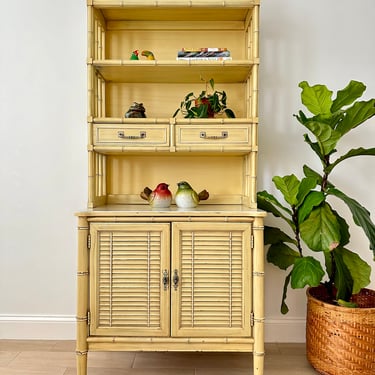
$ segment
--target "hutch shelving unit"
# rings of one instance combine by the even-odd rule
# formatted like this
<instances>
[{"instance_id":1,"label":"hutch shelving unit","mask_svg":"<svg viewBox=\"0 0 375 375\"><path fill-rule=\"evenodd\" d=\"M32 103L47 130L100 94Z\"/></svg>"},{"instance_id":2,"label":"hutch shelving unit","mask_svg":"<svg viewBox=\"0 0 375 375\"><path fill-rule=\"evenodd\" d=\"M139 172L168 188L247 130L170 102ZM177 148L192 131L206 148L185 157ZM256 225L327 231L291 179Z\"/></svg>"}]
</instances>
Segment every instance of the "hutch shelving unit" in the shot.
<instances>
[{"instance_id":1,"label":"hutch shelving unit","mask_svg":"<svg viewBox=\"0 0 375 375\"><path fill-rule=\"evenodd\" d=\"M78 212L78 236L77 375L87 375L87 355L89 351L241 351L253 353L255 375L263 374L264 350L264 296L263 212L256 208L259 40L259 0L88 0L88 60L88 208ZM172 116L184 96L191 91L199 93L203 88L201 78L215 78L215 88L228 92L228 105L236 114L236 118L188 119ZM153 209L138 196L145 186L153 188L160 182L167 182L174 193L180 180L186 180L198 191L207 189L211 196L194 209L179 209L174 204L168 209ZM177 52L183 47L228 47L233 59L222 61L193 60L189 61L176 60ZM147 118L125 118L124 114L134 101L144 103ZM152 50L156 60L129 60L133 50Z\"/></svg>"}]
</instances>

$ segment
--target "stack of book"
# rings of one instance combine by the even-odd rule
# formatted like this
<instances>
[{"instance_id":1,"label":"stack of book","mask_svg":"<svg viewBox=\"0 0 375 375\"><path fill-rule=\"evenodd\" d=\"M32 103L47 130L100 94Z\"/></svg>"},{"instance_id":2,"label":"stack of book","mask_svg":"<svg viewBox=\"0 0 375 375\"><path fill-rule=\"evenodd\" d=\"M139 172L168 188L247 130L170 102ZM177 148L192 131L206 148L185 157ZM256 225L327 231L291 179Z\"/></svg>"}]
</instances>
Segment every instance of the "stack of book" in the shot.
<instances>
[{"instance_id":1,"label":"stack of book","mask_svg":"<svg viewBox=\"0 0 375 375\"><path fill-rule=\"evenodd\" d=\"M177 53L177 60L231 60L230 51L227 50L227 48L218 48L210 48L188 49L184 48Z\"/></svg>"}]
</instances>

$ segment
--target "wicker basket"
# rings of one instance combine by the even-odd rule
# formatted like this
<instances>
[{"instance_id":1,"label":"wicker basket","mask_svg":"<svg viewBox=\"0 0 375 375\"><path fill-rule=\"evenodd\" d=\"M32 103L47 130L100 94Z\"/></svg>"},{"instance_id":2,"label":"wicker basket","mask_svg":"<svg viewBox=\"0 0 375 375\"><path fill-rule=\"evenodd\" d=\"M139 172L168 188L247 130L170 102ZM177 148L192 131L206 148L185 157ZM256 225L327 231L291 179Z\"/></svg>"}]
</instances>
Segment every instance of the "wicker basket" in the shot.
<instances>
[{"instance_id":1,"label":"wicker basket","mask_svg":"<svg viewBox=\"0 0 375 375\"><path fill-rule=\"evenodd\" d=\"M327 375L375 375L375 290L363 289L360 294L353 297L353 302L357 303L360 308L348 308L336 306L323 301L329 301L325 286L307 289L307 297L308 301L307 308L306 339L307 359L319 373Z\"/></svg>"}]
</instances>

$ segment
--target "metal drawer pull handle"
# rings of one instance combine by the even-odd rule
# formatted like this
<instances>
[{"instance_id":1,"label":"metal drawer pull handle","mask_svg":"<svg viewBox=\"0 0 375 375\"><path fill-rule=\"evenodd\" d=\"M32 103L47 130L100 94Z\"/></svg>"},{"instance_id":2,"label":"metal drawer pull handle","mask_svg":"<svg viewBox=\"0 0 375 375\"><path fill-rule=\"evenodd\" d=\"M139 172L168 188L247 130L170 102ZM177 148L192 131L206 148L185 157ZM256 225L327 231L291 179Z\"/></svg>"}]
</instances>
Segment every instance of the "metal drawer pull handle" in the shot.
<instances>
[{"instance_id":1,"label":"metal drawer pull handle","mask_svg":"<svg viewBox=\"0 0 375 375\"><path fill-rule=\"evenodd\" d=\"M125 139L142 139L146 138L146 132L141 130L139 136L134 135L128 136L125 135L124 131L118 131L118 138Z\"/></svg>"},{"instance_id":2,"label":"metal drawer pull handle","mask_svg":"<svg viewBox=\"0 0 375 375\"><path fill-rule=\"evenodd\" d=\"M164 270L163 273L162 281L163 285L163 289L166 290L168 289L169 281L169 275L168 270Z\"/></svg>"},{"instance_id":3,"label":"metal drawer pull handle","mask_svg":"<svg viewBox=\"0 0 375 375\"><path fill-rule=\"evenodd\" d=\"M174 270L173 281L173 286L175 290L177 290L179 281L178 270L176 269Z\"/></svg>"},{"instance_id":4,"label":"metal drawer pull handle","mask_svg":"<svg viewBox=\"0 0 375 375\"><path fill-rule=\"evenodd\" d=\"M201 131L200 134L200 138L207 139L223 139L228 138L228 131L223 131L221 132L221 136L207 136L207 135L205 131Z\"/></svg>"}]
</instances>

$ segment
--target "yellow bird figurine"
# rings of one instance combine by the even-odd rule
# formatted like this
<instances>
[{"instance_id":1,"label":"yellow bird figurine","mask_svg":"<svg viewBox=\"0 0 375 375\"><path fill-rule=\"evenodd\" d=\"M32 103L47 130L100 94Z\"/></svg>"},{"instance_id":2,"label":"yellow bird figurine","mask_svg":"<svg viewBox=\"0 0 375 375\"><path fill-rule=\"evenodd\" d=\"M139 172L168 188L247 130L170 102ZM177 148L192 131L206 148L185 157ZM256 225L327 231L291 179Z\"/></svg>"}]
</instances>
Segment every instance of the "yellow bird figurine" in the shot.
<instances>
[{"instance_id":1,"label":"yellow bird figurine","mask_svg":"<svg viewBox=\"0 0 375 375\"><path fill-rule=\"evenodd\" d=\"M155 58L153 52L147 50L143 50L141 54L141 55L146 57L149 60L155 60Z\"/></svg>"}]
</instances>

